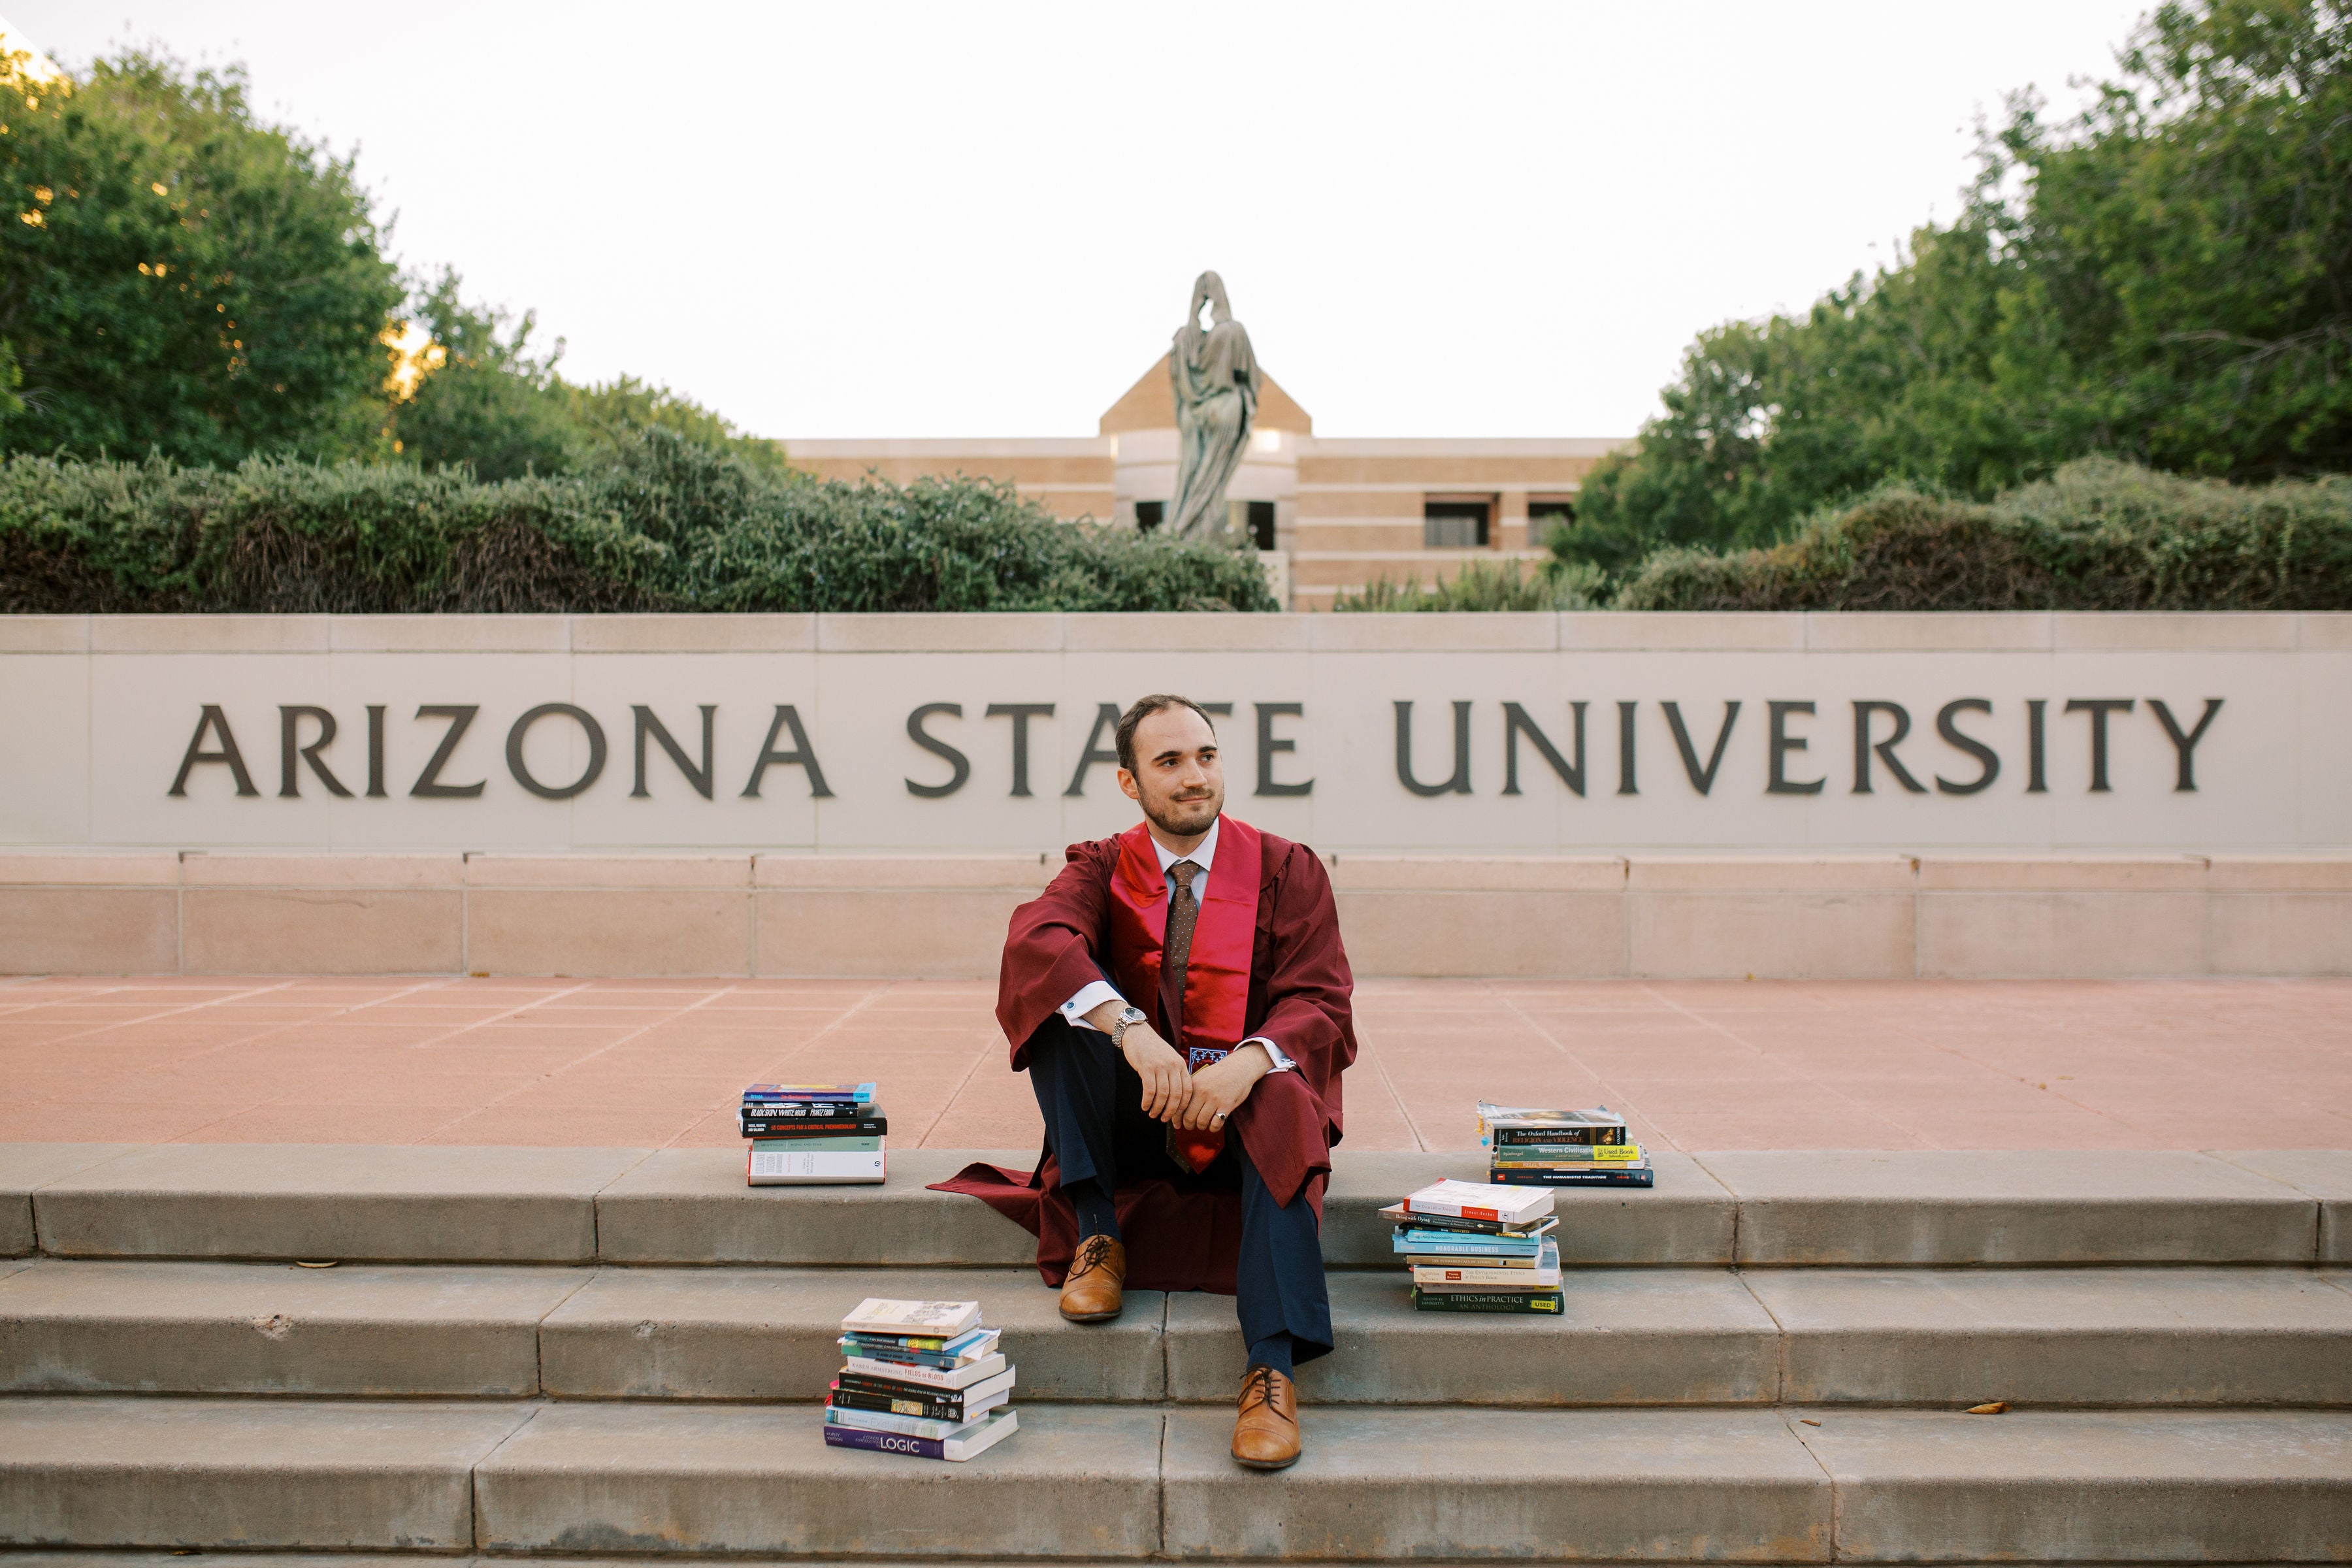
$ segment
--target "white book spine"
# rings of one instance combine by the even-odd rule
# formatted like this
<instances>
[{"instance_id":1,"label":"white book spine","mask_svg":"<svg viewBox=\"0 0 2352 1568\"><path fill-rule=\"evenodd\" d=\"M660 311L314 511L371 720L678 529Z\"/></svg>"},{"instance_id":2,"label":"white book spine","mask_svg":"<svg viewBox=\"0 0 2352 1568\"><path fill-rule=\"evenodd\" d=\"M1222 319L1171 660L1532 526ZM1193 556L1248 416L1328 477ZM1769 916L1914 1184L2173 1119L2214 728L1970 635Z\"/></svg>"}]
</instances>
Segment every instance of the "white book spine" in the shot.
<instances>
[{"instance_id":1,"label":"white book spine","mask_svg":"<svg viewBox=\"0 0 2352 1568\"><path fill-rule=\"evenodd\" d=\"M750 1185L880 1184L887 1179L887 1154L885 1151L865 1152L752 1148L748 1154L747 1181Z\"/></svg>"}]
</instances>

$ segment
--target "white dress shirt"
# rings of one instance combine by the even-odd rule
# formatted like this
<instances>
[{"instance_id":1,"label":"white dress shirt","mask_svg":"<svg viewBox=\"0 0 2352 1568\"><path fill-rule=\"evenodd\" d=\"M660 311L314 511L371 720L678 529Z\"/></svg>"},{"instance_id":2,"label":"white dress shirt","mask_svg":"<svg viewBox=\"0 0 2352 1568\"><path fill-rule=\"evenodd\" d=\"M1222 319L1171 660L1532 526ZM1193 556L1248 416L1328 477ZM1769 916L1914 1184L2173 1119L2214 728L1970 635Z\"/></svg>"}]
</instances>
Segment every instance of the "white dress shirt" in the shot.
<instances>
[{"instance_id":1,"label":"white dress shirt","mask_svg":"<svg viewBox=\"0 0 2352 1568\"><path fill-rule=\"evenodd\" d=\"M1191 885L1196 903L1204 900L1222 823L1220 816L1199 845L1187 854L1179 857L1153 837L1150 841L1157 854L1164 877L1178 860L1188 860L1198 868ZM1126 1001L1108 981L1098 980L1085 986L1058 1009L1076 1026L1092 1029L1096 1026L1085 1016L1107 1001ZM1265 1037L1254 1037L1240 1045L1256 1044L1264 1047L1275 1071L1293 1070L1297 1063ZM1168 876L1171 903L1174 894L1174 878Z\"/></svg>"}]
</instances>

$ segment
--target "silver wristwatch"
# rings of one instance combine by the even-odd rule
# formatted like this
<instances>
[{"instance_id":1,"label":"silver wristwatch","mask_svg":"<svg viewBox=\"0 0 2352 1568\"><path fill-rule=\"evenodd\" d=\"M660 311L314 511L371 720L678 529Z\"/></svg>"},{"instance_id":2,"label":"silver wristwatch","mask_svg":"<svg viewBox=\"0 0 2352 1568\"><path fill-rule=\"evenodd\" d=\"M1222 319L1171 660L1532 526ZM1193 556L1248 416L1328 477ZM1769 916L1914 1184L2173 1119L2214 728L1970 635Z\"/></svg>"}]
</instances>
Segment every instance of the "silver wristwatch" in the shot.
<instances>
[{"instance_id":1,"label":"silver wristwatch","mask_svg":"<svg viewBox=\"0 0 2352 1568\"><path fill-rule=\"evenodd\" d=\"M1129 1004L1116 1018L1110 1032L1115 1049L1123 1049L1123 1036L1129 1028L1146 1020L1147 1014Z\"/></svg>"}]
</instances>

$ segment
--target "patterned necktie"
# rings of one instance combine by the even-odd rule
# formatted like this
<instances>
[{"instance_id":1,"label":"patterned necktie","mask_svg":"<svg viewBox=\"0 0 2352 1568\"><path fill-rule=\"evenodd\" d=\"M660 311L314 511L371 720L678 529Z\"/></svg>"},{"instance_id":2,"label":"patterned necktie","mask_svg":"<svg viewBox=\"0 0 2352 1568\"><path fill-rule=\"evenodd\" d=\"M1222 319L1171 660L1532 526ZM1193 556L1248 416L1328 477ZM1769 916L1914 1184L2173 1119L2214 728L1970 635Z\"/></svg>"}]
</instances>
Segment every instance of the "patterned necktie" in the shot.
<instances>
[{"instance_id":1,"label":"patterned necktie","mask_svg":"<svg viewBox=\"0 0 2352 1568\"><path fill-rule=\"evenodd\" d=\"M1162 961L1163 994L1171 1000L1171 1015L1180 1014L1189 964L1189 956L1198 916L1198 903L1192 891L1192 883L1202 868L1191 860L1179 860L1169 868L1169 876L1175 885L1168 912Z\"/></svg>"}]
</instances>

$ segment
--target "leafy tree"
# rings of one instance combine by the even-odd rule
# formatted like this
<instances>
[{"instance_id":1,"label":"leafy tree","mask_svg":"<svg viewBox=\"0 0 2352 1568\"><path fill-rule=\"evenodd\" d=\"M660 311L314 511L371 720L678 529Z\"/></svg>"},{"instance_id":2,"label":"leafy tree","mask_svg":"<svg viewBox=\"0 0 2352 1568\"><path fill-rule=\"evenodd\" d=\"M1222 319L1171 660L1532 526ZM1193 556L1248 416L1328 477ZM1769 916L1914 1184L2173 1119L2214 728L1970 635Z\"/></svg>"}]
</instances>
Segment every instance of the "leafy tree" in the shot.
<instances>
[{"instance_id":1,"label":"leafy tree","mask_svg":"<svg viewBox=\"0 0 2352 1568\"><path fill-rule=\"evenodd\" d=\"M400 289L349 161L253 117L240 69L191 71L169 58L133 51L95 64L82 79L33 79L15 59L0 78L0 333L21 380L21 407L0 423L0 448L87 455L162 453L184 461L233 463L251 453L352 454L368 451L377 438L389 353L379 339Z\"/></svg>"},{"instance_id":2,"label":"leafy tree","mask_svg":"<svg viewBox=\"0 0 2352 1568\"><path fill-rule=\"evenodd\" d=\"M583 454L581 434L554 367L562 352L562 341L542 355L530 346L536 316L529 311L517 322L503 310L465 304L460 296L461 278L446 268L414 302L415 320L429 335L431 345L419 355L414 392L393 413L397 453L427 468L469 466L479 478L492 481L530 475L570 472Z\"/></svg>"},{"instance_id":3,"label":"leafy tree","mask_svg":"<svg viewBox=\"0 0 2352 1568\"><path fill-rule=\"evenodd\" d=\"M567 388L573 418L608 446L630 433L654 429L668 430L692 445L735 456L761 472L780 476L789 468L782 442L746 436L731 422L709 409L663 386L652 384L625 374L610 382Z\"/></svg>"},{"instance_id":4,"label":"leafy tree","mask_svg":"<svg viewBox=\"0 0 2352 1568\"><path fill-rule=\"evenodd\" d=\"M435 281L417 289L410 311L429 340L408 362L415 384L392 410L396 454L428 468L465 465L485 480L578 472L613 462L619 444L635 432L667 430L691 446L736 456L761 471L781 473L785 466L782 445L744 436L725 417L672 391L625 375L608 383L583 386L565 381L558 372L563 342L541 353L531 346L535 312L515 319L503 310L465 302L460 276L446 268Z\"/></svg>"},{"instance_id":5,"label":"leafy tree","mask_svg":"<svg viewBox=\"0 0 2352 1568\"><path fill-rule=\"evenodd\" d=\"M1893 477L1981 500L2084 455L2107 454L2167 470L2248 480L2352 468L2352 6L2340 0L2199 0L2163 5L2145 20L2088 110L2053 125L2032 93L2012 96L2004 125L1982 141L1979 176L1954 224L1919 229L1896 265L1826 294L1806 315L1726 324L1701 334L1632 453L1606 459L1587 481L1578 521L1553 541L1562 560L1594 562L1621 574L1654 546L1757 546L1785 537L1807 515Z\"/></svg>"}]
</instances>

